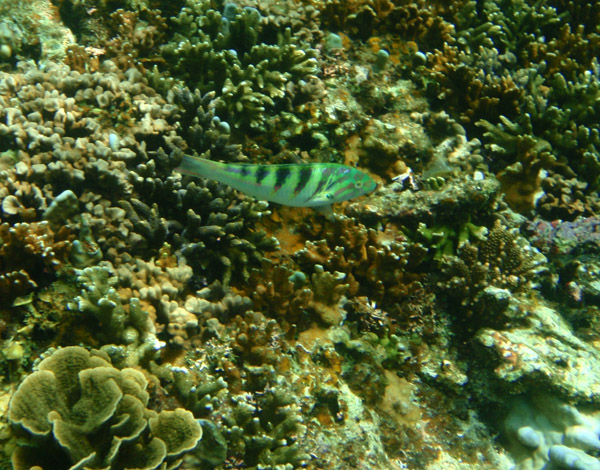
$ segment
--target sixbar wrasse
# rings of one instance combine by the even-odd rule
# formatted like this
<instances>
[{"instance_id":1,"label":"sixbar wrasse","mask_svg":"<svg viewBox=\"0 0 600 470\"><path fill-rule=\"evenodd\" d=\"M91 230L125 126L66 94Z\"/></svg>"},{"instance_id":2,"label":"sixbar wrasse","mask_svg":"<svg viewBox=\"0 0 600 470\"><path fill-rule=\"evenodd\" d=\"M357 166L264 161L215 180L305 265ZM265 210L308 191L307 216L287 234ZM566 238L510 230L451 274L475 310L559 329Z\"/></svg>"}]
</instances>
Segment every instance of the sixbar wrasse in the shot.
<instances>
[{"instance_id":1,"label":"sixbar wrasse","mask_svg":"<svg viewBox=\"0 0 600 470\"><path fill-rule=\"evenodd\" d=\"M243 193L261 200L265 200L288 206L321 208L326 213L331 212L331 204L354 198L369 193L375 189L377 184L369 175L355 168L341 164L327 163L292 164L228 164L186 155L176 170L187 175L211 179L226 184Z\"/></svg>"}]
</instances>

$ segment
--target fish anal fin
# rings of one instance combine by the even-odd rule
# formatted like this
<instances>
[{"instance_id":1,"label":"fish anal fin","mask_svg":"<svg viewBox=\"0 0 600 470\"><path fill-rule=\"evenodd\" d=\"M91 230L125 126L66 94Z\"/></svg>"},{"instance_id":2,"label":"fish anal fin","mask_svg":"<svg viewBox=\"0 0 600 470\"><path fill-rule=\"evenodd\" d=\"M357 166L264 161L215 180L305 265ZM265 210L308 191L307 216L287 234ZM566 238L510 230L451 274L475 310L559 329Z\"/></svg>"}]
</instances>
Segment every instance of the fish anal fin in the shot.
<instances>
[{"instance_id":1,"label":"fish anal fin","mask_svg":"<svg viewBox=\"0 0 600 470\"><path fill-rule=\"evenodd\" d=\"M330 220L334 220L334 215L333 211L332 206L331 204L327 204L320 206L316 206L315 209L316 210Z\"/></svg>"}]
</instances>

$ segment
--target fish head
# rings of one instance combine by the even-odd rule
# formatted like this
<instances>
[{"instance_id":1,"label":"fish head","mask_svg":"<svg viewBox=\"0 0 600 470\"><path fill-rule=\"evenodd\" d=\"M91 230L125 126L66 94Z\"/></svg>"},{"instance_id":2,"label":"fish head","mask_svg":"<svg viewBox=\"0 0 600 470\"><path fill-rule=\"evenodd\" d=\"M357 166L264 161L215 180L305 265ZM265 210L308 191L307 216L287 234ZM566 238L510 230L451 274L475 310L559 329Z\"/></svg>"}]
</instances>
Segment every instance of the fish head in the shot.
<instances>
[{"instance_id":1,"label":"fish head","mask_svg":"<svg viewBox=\"0 0 600 470\"><path fill-rule=\"evenodd\" d=\"M354 191L357 193L351 197L356 197L371 193L373 191L377 188L377 183L372 177L365 173L359 170L355 170L354 183Z\"/></svg>"},{"instance_id":2,"label":"fish head","mask_svg":"<svg viewBox=\"0 0 600 470\"><path fill-rule=\"evenodd\" d=\"M343 171L343 175L331 175L329 184L313 198L313 205L320 205L331 204L341 202L361 196L369 193L376 189L377 183L367 174L357 169L349 167L345 167Z\"/></svg>"}]
</instances>

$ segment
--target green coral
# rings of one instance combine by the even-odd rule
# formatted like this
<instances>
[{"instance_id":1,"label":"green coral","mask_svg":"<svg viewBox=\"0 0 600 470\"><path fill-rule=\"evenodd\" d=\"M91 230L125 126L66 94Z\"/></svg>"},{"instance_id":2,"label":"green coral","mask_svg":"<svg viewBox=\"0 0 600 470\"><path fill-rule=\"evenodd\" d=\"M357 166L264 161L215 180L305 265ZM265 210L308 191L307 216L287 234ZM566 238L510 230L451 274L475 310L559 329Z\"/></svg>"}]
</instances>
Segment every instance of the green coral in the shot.
<instances>
[{"instance_id":1,"label":"green coral","mask_svg":"<svg viewBox=\"0 0 600 470\"><path fill-rule=\"evenodd\" d=\"M104 343L114 343L125 346L128 351L128 360L130 365L138 363L153 356L161 345L155 335L155 328L146 311L142 309L138 298L134 297L129 299L129 305L124 305L115 287L118 281L117 277L112 275L107 268L99 266L93 266L78 271L77 281L82 287L80 295L75 298L75 302L67 305L72 310L77 310L85 315L84 320L94 327L99 327L97 338Z\"/></svg>"},{"instance_id":2,"label":"green coral","mask_svg":"<svg viewBox=\"0 0 600 470\"><path fill-rule=\"evenodd\" d=\"M433 99L466 125L469 135L480 138L491 170L499 175L507 201L513 209L525 213L535 208L545 217L573 219L578 215L595 214L600 207L597 195L600 179L599 76L600 37L597 32L597 8L574 2L560 2L512 0L458 1L448 12L457 30L443 48L433 51L427 66L425 86ZM577 194L569 194L574 187Z\"/></svg>"},{"instance_id":3,"label":"green coral","mask_svg":"<svg viewBox=\"0 0 600 470\"><path fill-rule=\"evenodd\" d=\"M182 78L188 87L199 89L202 94L212 91L217 93L214 107L217 115L237 128L259 128L263 126L266 112L284 107L286 102L291 100L289 85L303 79L316 72L316 62L310 49L304 50L295 43L289 28L273 36L268 25L269 17L262 17L258 9L247 7L242 9L232 8L222 13L210 7L212 2L205 0L189 0L173 20L176 32L171 41L163 46L162 51L172 75Z\"/></svg>"},{"instance_id":4,"label":"green coral","mask_svg":"<svg viewBox=\"0 0 600 470\"><path fill-rule=\"evenodd\" d=\"M430 226L421 222L415 231L405 227L403 230L410 238L410 239L419 243L427 250L429 256L436 260L441 260L443 256L450 256L456 254L457 250L470 241L484 240L488 232L487 228L483 226L479 226L469 222L454 224L436 225Z\"/></svg>"},{"instance_id":5,"label":"green coral","mask_svg":"<svg viewBox=\"0 0 600 470\"><path fill-rule=\"evenodd\" d=\"M12 458L13 467L18 470L36 466L47 469L56 468L112 469L133 468L141 469L176 468L180 462L182 454L194 448L202 436L202 430L189 411L179 409L157 413L147 408L149 397L146 378L140 371L129 368L118 370L112 366L107 356L99 351L73 346L57 350L40 362L37 369L23 381L10 401L8 419L16 427L22 431L25 437L19 441Z\"/></svg>"}]
</instances>

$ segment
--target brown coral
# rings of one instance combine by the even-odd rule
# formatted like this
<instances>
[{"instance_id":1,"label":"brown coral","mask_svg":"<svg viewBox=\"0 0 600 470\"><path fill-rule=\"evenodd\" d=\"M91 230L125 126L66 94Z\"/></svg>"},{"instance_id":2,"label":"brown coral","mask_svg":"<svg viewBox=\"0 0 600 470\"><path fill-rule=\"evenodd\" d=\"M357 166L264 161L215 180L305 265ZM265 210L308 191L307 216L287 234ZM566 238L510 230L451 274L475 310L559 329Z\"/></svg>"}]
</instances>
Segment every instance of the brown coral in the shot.
<instances>
[{"instance_id":1,"label":"brown coral","mask_svg":"<svg viewBox=\"0 0 600 470\"><path fill-rule=\"evenodd\" d=\"M526 92L523 87L517 86L510 75L496 73L499 71L472 67L467 64L467 55L454 44L444 43L441 47L433 51L428 58L427 67L427 72L433 80L429 85L429 93L443 97L444 109L452 111L462 124L471 126L481 119L495 121L501 116L513 117L517 115ZM489 62L497 61L497 58L489 57Z\"/></svg>"},{"instance_id":2,"label":"brown coral","mask_svg":"<svg viewBox=\"0 0 600 470\"><path fill-rule=\"evenodd\" d=\"M144 69L144 65L163 61L158 52L158 45L162 44L167 26L166 21L159 10L144 9L139 12L127 11L122 9L118 9L110 15L110 31L112 38L106 44L107 57L116 61L123 70L133 67Z\"/></svg>"},{"instance_id":3,"label":"brown coral","mask_svg":"<svg viewBox=\"0 0 600 470\"><path fill-rule=\"evenodd\" d=\"M424 248L408 241L397 234L397 230L391 226L383 232L368 228L352 219L340 216L334 223L321 226L316 225L306 229L316 241L305 241L303 249L296 252L292 259L285 258L277 263L264 260L261 270L252 270L249 281L255 308L279 319L286 331L297 329L303 331L316 322L323 325L339 325L347 314L344 305L348 299L358 295L387 309L397 316L410 298L416 309L419 299L410 296L420 288L421 275L416 271L426 254Z\"/></svg>"},{"instance_id":4,"label":"brown coral","mask_svg":"<svg viewBox=\"0 0 600 470\"><path fill-rule=\"evenodd\" d=\"M277 265L265 260L261 270L252 270L250 277L250 282L253 292L252 296L255 308L276 317L285 330L292 332L296 329L305 330L315 321L327 325L339 324L344 317L343 306L344 296L348 291L350 287L344 274L339 272L333 273L325 271L321 265L315 266L314 272L309 279L302 273L282 264Z\"/></svg>"},{"instance_id":5,"label":"brown coral","mask_svg":"<svg viewBox=\"0 0 600 470\"><path fill-rule=\"evenodd\" d=\"M340 272L347 273L346 281L349 285L349 295L364 295L381 305L395 305L407 296L411 290L411 284L420 278L414 271L424 258L422 247L412 243L398 233L396 228L391 225L384 232L367 227L351 218L340 218L319 235L324 238L314 242L307 242L305 248L296 254L297 263L310 273L314 264L321 264L328 272Z\"/></svg>"},{"instance_id":6,"label":"brown coral","mask_svg":"<svg viewBox=\"0 0 600 470\"><path fill-rule=\"evenodd\" d=\"M442 280L436 285L455 305L454 314L460 319L468 319L469 323L466 330L471 331L481 324L501 325L507 320L503 315L511 296L529 290L535 277L540 271L544 257L532 249L523 239L503 225L498 219L483 242L462 245L458 252L458 256L446 257L441 266Z\"/></svg>"},{"instance_id":7,"label":"brown coral","mask_svg":"<svg viewBox=\"0 0 600 470\"><path fill-rule=\"evenodd\" d=\"M17 297L30 291L39 285L43 285L53 280L55 273L62 268L68 260L72 241L74 237L66 226L55 233L47 221L28 223L17 223L12 226L5 222L0 225L0 296L8 305Z\"/></svg>"},{"instance_id":8,"label":"brown coral","mask_svg":"<svg viewBox=\"0 0 600 470\"><path fill-rule=\"evenodd\" d=\"M543 193L537 202L536 205L540 215L549 220L574 220L580 216L600 213L600 201L597 197L589 196L590 189L589 184L578 179L572 176L566 176L560 172L549 170L547 176L541 182L541 186Z\"/></svg>"}]
</instances>

